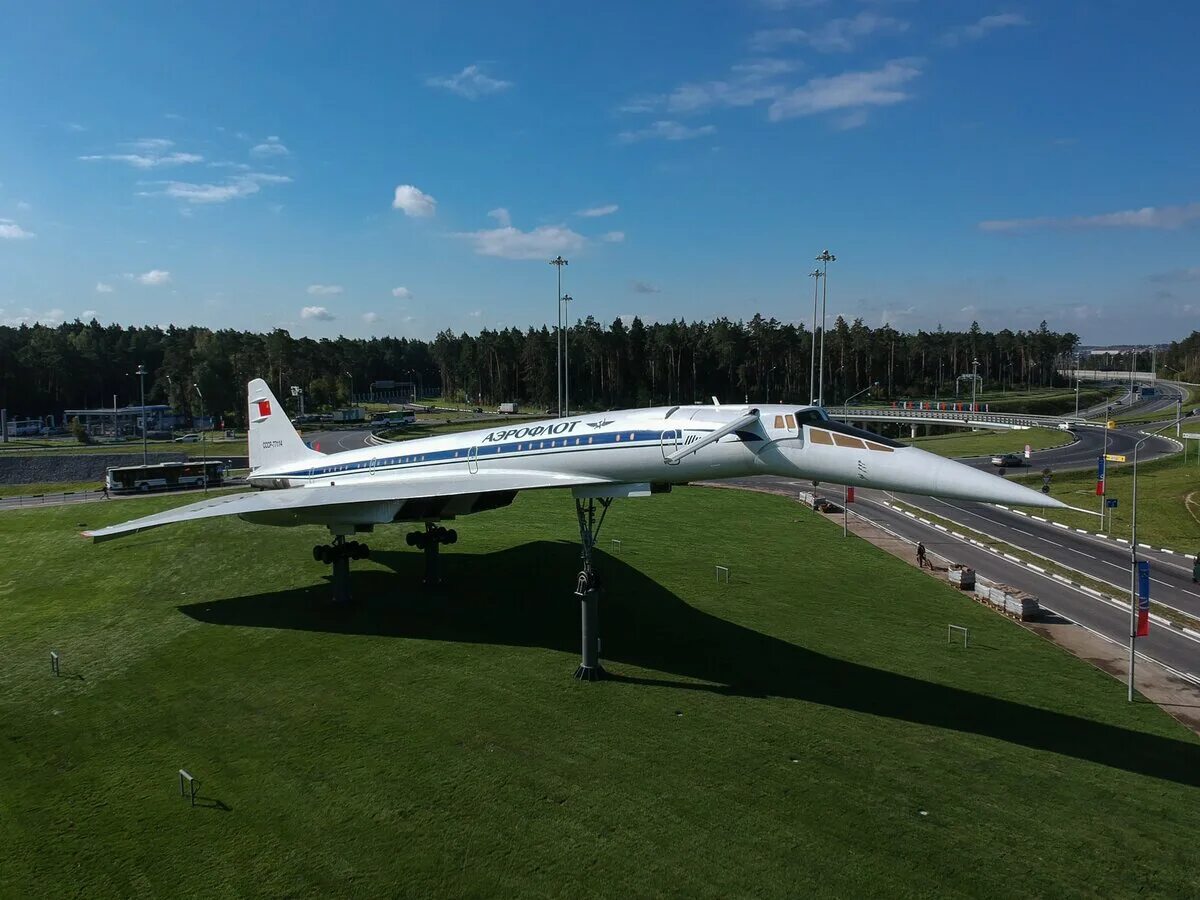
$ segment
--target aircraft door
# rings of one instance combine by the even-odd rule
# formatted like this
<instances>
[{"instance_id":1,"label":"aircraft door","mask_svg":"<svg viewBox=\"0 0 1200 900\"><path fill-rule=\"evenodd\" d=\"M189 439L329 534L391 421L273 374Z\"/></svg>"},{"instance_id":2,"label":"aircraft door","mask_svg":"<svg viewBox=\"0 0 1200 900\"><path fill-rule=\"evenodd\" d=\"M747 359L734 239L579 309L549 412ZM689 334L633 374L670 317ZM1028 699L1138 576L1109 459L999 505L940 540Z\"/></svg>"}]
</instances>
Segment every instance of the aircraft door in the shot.
<instances>
[{"instance_id":1,"label":"aircraft door","mask_svg":"<svg viewBox=\"0 0 1200 900\"><path fill-rule=\"evenodd\" d=\"M680 448L681 435L679 429L669 429L663 431L661 435L661 449L664 461L667 461L669 456ZM674 463L670 462L667 464L678 464L678 459Z\"/></svg>"},{"instance_id":2,"label":"aircraft door","mask_svg":"<svg viewBox=\"0 0 1200 900\"><path fill-rule=\"evenodd\" d=\"M471 446L467 452L467 461L468 469L471 474L474 474L478 472L478 464L477 460L478 448L475 446Z\"/></svg>"}]
</instances>

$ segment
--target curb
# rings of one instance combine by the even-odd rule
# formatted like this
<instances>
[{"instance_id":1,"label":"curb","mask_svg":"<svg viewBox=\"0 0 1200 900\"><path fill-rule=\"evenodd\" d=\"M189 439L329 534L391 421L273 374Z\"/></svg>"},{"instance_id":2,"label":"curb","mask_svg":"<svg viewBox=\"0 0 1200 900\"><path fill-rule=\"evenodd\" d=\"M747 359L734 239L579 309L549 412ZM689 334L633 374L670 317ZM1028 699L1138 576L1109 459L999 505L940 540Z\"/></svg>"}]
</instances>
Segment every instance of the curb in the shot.
<instances>
[{"instance_id":1,"label":"curb","mask_svg":"<svg viewBox=\"0 0 1200 900\"><path fill-rule=\"evenodd\" d=\"M1128 540L1121 538L1113 538L1105 533L1092 532L1038 516L1000 504L991 504L996 507L1016 515L1042 522L1077 533L1091 536L1128 545ZM1142 548L1184 557L1193 560L1197 559L1197 555L1164 547L1157 547L1139 542L1138 546Z\"/></svg>"}]
</instances>

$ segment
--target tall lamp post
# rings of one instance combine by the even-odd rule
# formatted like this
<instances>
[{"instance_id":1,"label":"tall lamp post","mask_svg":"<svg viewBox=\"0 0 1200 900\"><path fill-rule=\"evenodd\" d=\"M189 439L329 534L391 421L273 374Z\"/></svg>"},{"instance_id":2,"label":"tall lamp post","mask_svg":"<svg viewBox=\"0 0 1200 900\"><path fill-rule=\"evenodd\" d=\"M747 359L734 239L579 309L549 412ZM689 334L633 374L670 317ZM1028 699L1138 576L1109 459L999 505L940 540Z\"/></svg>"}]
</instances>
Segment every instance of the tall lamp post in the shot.
<instances>
[{"instance_id":1,"label":"tall lamp post","mask_svg":"<svg viewBox=\"0 0 1200 900\"><path fill-rule=\"evenodd\" d=\"M973 358L972 363L973 374L972 383L972 391L971 412L973 413L977 412L976 391L978 380L977 369L978 371L979 362L977 358Z\"/></svg>"},{"instance_id":2,"label":"tall lamp post","mask_svg":"<svg viewBox=\"0 0 1200 900\"><path fill-rule=\"evenodd\" d=\"M823 388L824 360L824 343L826 327L826 308L828 280L827 275L828 263L836 260L836 256L826 249L815 259L823 264L822 278L823 276L821 319L821 341L819 354L818 391L818 405L824 407Z\"/></svg>"},{"instance_id":3,"label":"tall lamp post","mask_svg":"<svg viewBox=\"0 0 1200 900\"><path fill-rule=\"evenodd\" d=\"M562 267L570 263L560 255L548 263L556 267L557 272L557 310L558 314L556 336L556 382L558 401L557 414L561 418L563 414L562 352L563 307L562 302L562 290L561 279Z\"/></svg>"},{"instance_id":4,"label":"tall lamp post","mask_svg":"<svg viewBox=\"0 0 1200 900\"><path fill-rule=\"evenodd\" d=\"M205 430L201 428L200 432L201 436L202 452L203 489L205 494L207 493L207 467L205 441ZM194 383L193 387L200 400L200 408L203 415L204 408L204 398L199 385Z\"/></svg>"},{"instance_id":5,"label":"tall lamp post","mask_svg":"<svg viewBox=\"0 0 1200 900\"><path fill-rule=\"evenodd\" d=\"M346 374L350 381L350 406L353 407L355 402L354 385L354 377L350 371L345 371L344 374Z\"/></svg>"},{"instance_id":6,"label":"tall lamp post","mask_svg":"<svg viewBox=\"0 0 1200 900\"><path fill-rule=\"evenodd\" d=\"M812 327L813 333L810 360L810 390L811 404L817 405L816 374L817 334L817 308L820 284L823 274L819 268L808 274L814 279L814 297Z\"/></svg>"},{"instance_id":7,"label":"tall lamp post","mask_svg":"<svg viewBox=\"0 0 1200 900\"><path fill-rule=\"evenodd\" d=\"M1178 424L1178 419L1148 434L1135 444L1133 453L1132 474L1132 497L1130 550L1131 570L1130 593L1130 622L1128 684L1128 701L1132 702L1134 697L1135 645L1137 634L1138 588L1137 523L1137 476L1138 454L1141 447L1147 440Z\"/></svg>"},{"instance_id":8,"label":"tall lamp post","mask_svg":"<svg viewBox=\"0 0 1200 900\"><path fill-rule=\"evenodd\" d=\"M563 333L563 406L560 416L569 416L569 348L568 344L569 338L569 304L573 298L568 294L564 294L561 299L562 309L562 320L564 324Z\"/></svg>"},{"instance_id":9,"label":"tall lamp post","mask_svg":"<svg viewBox=\"0 0 1200 900\"><path fill-rule=\"evenodd\" d=\"M143 364L139 364L134 374L139 375L140 386L141 406L140 415L143 449L143 466L148 465L147 436L147 427L145 401L144 378L148 371Z\"/></svg>"},{"instance_id":10,"label":"tall lamp post","mask_svg":"<svg viewBox=\"0 0 1200 900\"><path fill-rule=\"evenodd\" d=\"M850 402L863 394L868 392L874 388L880 386L880 382L877 381L870 384L868 387L861 390L848 398L843 402L843 406L848 406Z\"/></svg>"}]
</instances>

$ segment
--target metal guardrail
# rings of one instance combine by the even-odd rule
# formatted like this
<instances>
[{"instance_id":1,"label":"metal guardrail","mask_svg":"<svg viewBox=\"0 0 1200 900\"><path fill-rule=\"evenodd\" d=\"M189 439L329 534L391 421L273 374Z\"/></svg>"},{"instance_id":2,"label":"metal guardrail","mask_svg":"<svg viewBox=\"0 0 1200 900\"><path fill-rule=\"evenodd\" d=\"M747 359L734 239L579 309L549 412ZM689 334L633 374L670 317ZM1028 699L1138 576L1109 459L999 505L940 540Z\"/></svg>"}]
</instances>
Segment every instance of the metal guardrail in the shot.
<instances>
[{"instance_id":1,"label":"metal guardrail","mask_svg":"<svg viewBox=\"0 0 1200 900\"><path fill-rule=\"evenodd\" d=\"M942 423L976 427L1015 428L1044 427L1057 428L1090 424L1086 420L1072 416L1050 416L1027 414L994 413L964 410L947 410L857 407L827 407L826 413L833 418L860 421L884 421L920 424L933 424Z\"/></svg>"}]
</instances>

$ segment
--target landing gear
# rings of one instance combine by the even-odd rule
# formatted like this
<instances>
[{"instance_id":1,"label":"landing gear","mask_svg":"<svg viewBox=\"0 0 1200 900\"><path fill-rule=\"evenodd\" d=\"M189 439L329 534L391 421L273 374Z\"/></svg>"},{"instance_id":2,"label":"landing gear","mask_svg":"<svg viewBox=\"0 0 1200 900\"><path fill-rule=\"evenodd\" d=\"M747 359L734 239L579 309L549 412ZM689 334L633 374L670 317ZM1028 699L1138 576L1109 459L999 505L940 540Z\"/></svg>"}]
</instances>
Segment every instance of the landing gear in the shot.
<instances>
[{"instance_id":1,"label":"landing gear","mask_svg":"<svg viewBox=\"0 0 1200 900\"><path fill-rule=\"evenodd\" d=\"M440 584L438 547L442 544L450 545L456 543L458 538L456 530L438 526L431 522L427 522L425 532L410 532L406 537L407 545L419 548L424 551L426 568L423 584L430 585Z\"/></svg>"},{"instance_id":2,"label":"landing gear","mask_svg":"<svg viewBox=\"0 0 1200 900\"><path fill-rule=\"evenodd\" d=\"M592 565L592 551L612 498L600 498L601 510L598 522L595 513L595 500L576 499L575 504L581 539L581 549L582 569L577 579L575 592L581 603L581 634L582 640L581 663L573 676L579 681L598 681L606 677L606 673L599 660L598 610L600 586Z\"/></svg>"},{"instance_id":3,"label":"landing gear","mask_svg":"<svg viewBox=\"0 0 1200 900\"><path fill-rule=\"evenodd\" d=\"M332 575L334 599L335 603L344 604L349 602L351 597L349 559L369 559L369 547L356 541L347 542L344 535L335 535L332 545L314 545L312 552L315 560L327 564L332 564Z\"/></svg>"}]
</instances>

